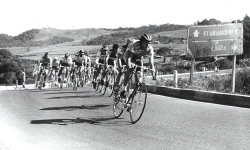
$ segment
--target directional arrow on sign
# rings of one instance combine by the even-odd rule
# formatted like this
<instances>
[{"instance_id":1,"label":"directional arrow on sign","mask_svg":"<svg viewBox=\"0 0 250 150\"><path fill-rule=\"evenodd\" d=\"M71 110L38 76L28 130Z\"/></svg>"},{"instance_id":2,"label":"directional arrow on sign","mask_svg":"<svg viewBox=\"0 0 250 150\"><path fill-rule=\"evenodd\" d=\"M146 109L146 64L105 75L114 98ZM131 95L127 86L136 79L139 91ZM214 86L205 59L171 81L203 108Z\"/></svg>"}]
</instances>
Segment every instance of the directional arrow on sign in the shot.
<instances>
[{"instance_id":1,"label":"directional arrow on sign","mask_svg":"<svg viewBox=\"0 0 250 150\"><path fill-rule=\"evenodd\" d=\"M198 29L197 31L196 29L193 34L194 34L194 37L198 37L199 33Z\"/></svg>"}]
</instances>

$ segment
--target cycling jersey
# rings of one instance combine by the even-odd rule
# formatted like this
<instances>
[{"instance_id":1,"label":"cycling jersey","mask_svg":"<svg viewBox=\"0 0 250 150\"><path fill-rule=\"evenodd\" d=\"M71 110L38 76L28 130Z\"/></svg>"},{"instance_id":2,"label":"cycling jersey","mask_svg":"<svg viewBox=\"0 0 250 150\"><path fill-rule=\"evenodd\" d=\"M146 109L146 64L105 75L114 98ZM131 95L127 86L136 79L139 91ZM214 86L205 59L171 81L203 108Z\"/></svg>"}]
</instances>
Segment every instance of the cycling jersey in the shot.
<instances>
[{"instance_id":1,"label":"cycling jersey","mask_svg":"<svg viewBox=\"0 0 250 150\"><path fill-rule=\"evenodd\" d=\"M99 60L104 60L105 56L109 55L108 54L108 51L106 50L102 50L102 48L99 52L98 50L97 56L99 56Z\"/></svg>"},{"instance_id":2,"label":"cycling jersey","mask_svg":"<svg viewBox=\"0 0 250 150\"><path fill-rule=\"evenodd\" d=\"M64 66L70 66L73 62L72 63L72 59L69 55L68 58L65 58L65 56L62 56L61 65Z\"/></svg>"},{"instance_id":3,"label":"cycling jersey","mask_svg":"<svg viewBox=\"0 0 250 150\"><path fill-rule=\"evenodd\" d=\"M60 62L57 60L53 60L52 63L52 67L55 66L57 67L57 65L58 67Z\"/></svg>"},{"instance_id":4,"label":"cycling jersey","mask_svg":"<svg viewBox=\"0 0 250 150\"><path fill-rule=\"evenodd\" d=\"M145 49L147 50L142 50L140 46L141 46L140 43L140 41L138 40L133 43L129 45L128 46L126 51L129 51L133 53L133 55L140 56L140 57L143 56L149 56L153 54L154 52L152 45L147 45L149 46Z\"/></svg>"},{"instance_id":5,"label":"cycling jersey","mask_svg":"<svg viewBox=\"0 0 250 150\"><path fill-rule=\"evenodd\" d=\"M76 56L74 60L75 64L75 65L80 66L83 64L85 64L86 60L86 56L83 55L82 57L78 56Z\"/></svg>"},{"instance_id":6,"label":"cycling jersey","mask_svg":"<svg viewBox=\"0 0 250 150\"><path fill-rule=\"evenodd\" d=\"M48 56L47 58L44 56L43 56L40 61L40 63L42 63L41 67L42 66L50 66L52 63L52 58Z\"/></svg>"}]
</instances>

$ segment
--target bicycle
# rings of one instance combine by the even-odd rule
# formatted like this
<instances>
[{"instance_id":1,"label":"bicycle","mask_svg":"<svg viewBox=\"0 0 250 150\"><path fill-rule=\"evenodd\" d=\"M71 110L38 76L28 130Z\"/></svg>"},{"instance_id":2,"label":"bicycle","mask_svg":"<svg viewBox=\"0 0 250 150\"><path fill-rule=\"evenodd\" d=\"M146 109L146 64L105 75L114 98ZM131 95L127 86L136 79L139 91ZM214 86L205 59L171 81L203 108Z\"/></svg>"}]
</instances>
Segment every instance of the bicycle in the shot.
<instances>
[{"instance_id":1,"label":"bicycle","mask_svg":"<svg viewBox=\"0 0 250 150\"><path fill-rule=\"evenodd\" d=\"M66 83L66 87L68 87L67 83L68 85L68 76L66 79L66 68L67 70L66 66L61 66L62 72L61 77L59 77L60 79L59 83L59 87L62 89L63 88L63 84Z\"/></svg>"},{"instance_id":2,"label":"bicycle","mask_svg":"<svg viewBox=\"0 0 250 150\"><path fill-rule=\"evenodd\" d=\"M105 90L107 90L108 95L110 98L113 94L115 81L116 79L117 72L115 71L113 66L109 66L107 67L106 76L106 81L104 82L104 86ZM105 94L104 92L103 96Z\"/></svg>"},{"instance_id":3,"label":"bicycle","mask_svg":"<svg viewBox=\"0 0 250 150\"><path fill-rule=\"evenodd\" d=\"M72 77L72 84L73 90L77 90L78 86L79 78L80 71L80 67L79 66L75 68L74 73L73 72L71 79Z\"/></svg>"},{"instance_id":4,"label":"bicycle","mask_svg":"<svg viewBox=\"0 0 250 150\"><path fill-rule=\"evenodd\" d=\"M145 79L144 70L143 72L142 80L140 82L137 76L137 72L136 71L137 67L139 67L145 70L154 71L148 68L136 65L134 65L133 70L129 77L129 82L127 88L128 88L127 91L129 91L127 98L121 98L119 94L115 94L113 97L114 102L113 105L113 113L115 117L116 118L120 117L124 110L125 108L130 114L130 119L133 124L139 121L142 116L143 113L146 105L147 95L147 86L145 83ZM134 78L137 78L138 83L135 83L136 79Z\"/></svg>"},{"instance_id":5,"label":"bicycle","mask_svg":"<svg viewBox=\"0 0 250 150\"><path fill-rule=\"evenodd\" d=\"M41 69L40 73L41 72L39 77L38 78L36 85L36 87L39 87L37 88L41 90L43 86L45 79L45 74L46 74L45 70L45 66L44 66L39 69Z\"/></svg>"},{"instance_id":6,"label":"bicycle","mask_svg":"<svg viewBox=\"0 0 250 150\"><path fill-rule=\"evenodd\" d=\"M103 71L104 71L102 67L100 71L100 72L97 77L96 80L95 86L96 84L95 90L99 93L102 91L103 85L104 84L102 76L103 76ZM105 65L103 64L98 64L101 65Z\"/></svg>"}]
</instances>

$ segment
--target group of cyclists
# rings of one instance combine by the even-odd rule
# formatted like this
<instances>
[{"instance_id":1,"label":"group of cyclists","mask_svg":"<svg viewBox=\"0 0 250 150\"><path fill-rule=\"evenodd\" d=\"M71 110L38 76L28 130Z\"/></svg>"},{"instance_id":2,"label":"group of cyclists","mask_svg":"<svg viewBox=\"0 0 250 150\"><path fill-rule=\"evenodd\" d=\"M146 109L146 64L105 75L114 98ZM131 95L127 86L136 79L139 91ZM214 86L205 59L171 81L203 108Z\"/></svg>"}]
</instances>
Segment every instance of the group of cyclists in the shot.
<instances>
[{"instance_id":1,"label":"group of cyclists","mask_svg":"<svg viewBox=\"0 0 250 150\"><path fill-rule=\"evenodd\" d=\"M65 80L62 82L69 82L71 78L75 77L73 76L76 70L79 69L79 75L81 75L82 70L86 71L89 76L91 72L91 60L87 52L81 50L75 54L75 58L73 60L69 53L67 53L61 57L60 61L57 56L52 59L49 55L48 52L45 53L40 60L39 59L38 66L34 69L34 73L35 71L37 72L36 77L37 75L37 79L35 80L39 81L40 77L44 70L44 76L43 87L45 87L45 84L48 77L54 77L55 82L56 85L62 81L62 78ZM64 76L66 77L62 77L63 70L65 67L66 71Z\"/></svg>"},{"instance_id":2,"label":"group of cyclists","mask_svg":"<svg viewBox=\"0 0 250 150\"><path fill-rule=\"evenodd\" d=\"M135 82L140 82L143 71L142 67L144 58L148 57L150 69L152 70L152 79L155 80L156 78L154 63L154 50L151 44L152 38L149 34L144 34L138 39L128 39L126 45L113 44L112 48L110 49L105 45L99 50L96 56L95 65L91 66L91 60L87 53L83 50L79 50L75 55L73 60L67 52L60 60L56 57L52 59L46 52L39 62L37 71L38 73L38 78L42 72L42 68L46 69L43 86L45 86L46 80L50 74L54 75L57 82L61 82L62 78L62 71L65 67L66 69L65 79L73 78L74 72L78 69L86 71L89 79L92 74L94 76L91 78L94 89L97 83L97 77L101 74L102 78L101 82L103 85L103 79L105 75L105 71L101 70L106 70L108 66L112 66L113 70L117 73L114 85L114 92L118 93L122 97L126 97L128 94L127 88L129 80L129 75L134 71L133 64L139 66L136 70L137 74L140 78L134 78L138 81ZM122 85L119 85L121 77L124 73L124 79ZM126 72L124 72L124 65L126 69ZM91 69L94 68L94 71Z\"/></svg>"}]
</instances>

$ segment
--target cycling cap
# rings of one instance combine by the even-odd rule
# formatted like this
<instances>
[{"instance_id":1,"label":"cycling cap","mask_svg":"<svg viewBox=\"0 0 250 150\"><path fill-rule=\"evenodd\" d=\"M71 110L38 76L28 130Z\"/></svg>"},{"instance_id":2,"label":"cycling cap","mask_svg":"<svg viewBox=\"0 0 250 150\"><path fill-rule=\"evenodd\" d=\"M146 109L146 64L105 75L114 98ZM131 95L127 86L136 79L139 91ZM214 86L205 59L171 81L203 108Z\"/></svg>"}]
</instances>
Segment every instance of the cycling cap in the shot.
<instances>
[{"instance_id":1,"label":"cycling cap","mask_svg":"<svg viewBox=\"0 0 250 150\"><path fill-rule=\"evenodd\" d=\"M69 53L66 53L65 56L69 56Z\"/></svg>"},{"instance_id":2,"label":"cycling cap","mask_svg":"<svg viewBox=\"0 0 250 150\"><path fill-rule=\"evenodd\" d=\"M151 42L152 41L152 37L151 36L147 34L143 34L140 39L140 41L144 41Z\"/></svg>"},{"instance_id":3,"label":"cycling cap","mask_svg":"<svg viewBox=\"0 0 250 150\"><path fill-rule=\"evenodd\" d=\"M56 57L54 57L54 60L58 60L58 58Z\"/></svg>"},{"instance_id":4,"label":"cycling cap","mask_svg":"<svg viewBox=\"0 0 250 150\"><path fill-rule=\"evenodd\" d=\"M48 52L46 52L45 55L48 55Z\"/></svg>"}]
</instances>

